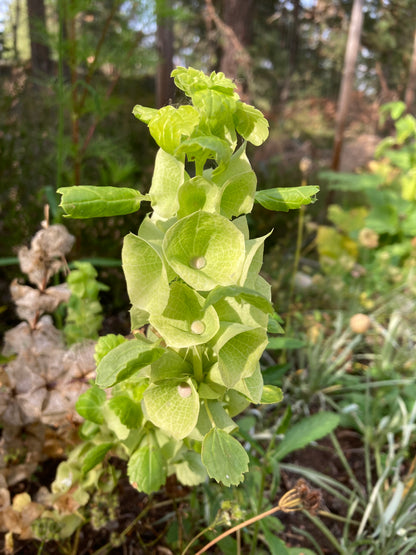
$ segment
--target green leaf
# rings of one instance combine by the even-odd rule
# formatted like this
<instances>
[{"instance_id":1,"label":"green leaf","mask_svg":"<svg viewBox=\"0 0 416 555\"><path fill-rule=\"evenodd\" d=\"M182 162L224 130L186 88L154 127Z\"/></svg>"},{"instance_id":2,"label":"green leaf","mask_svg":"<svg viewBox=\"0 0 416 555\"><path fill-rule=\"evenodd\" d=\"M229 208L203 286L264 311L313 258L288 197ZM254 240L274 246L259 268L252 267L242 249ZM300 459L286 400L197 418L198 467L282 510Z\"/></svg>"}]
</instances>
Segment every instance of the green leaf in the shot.
<instances>
[{"instance_id":1,"label":"green leaf","mask_svg":"<svg viewBox=\"0 0 416 555\"><path fill-rule=\"evenodd\" d=\"M165 353L158 359L152 363L151 367L150 378L152 382L156 382L174 378L179 380L183 380L190 376L192 372L192 366L174 351L168 348Z\"/></svg>"},{"instance_id":2,"label":"green leaf","mask_svg":"<svg viewBox=\"0 0 416 555\"><path fill-rule=\"evenodd\" d=\"M129 459L127 470L130 481L138 490L147 494L158 491L165 482L167 477L166 464L157 445L144 445L135 451Z\"/></svg>"},{"instance_id":3,"label":"green leaf","mask_svg":"<svg viewBox=\"0 0 416 555\"><path fill-rule=\"evenodd\" d=\"M187 451L182 455L182 460L174 465L176 475L180 483L186 486L192 487L198 485L206 480L207 476L206 470L202 463L200 454L193 451Z\"/></svg>"},{"instance_id":4,"label":"green leaf","mask_svg":"<svg viewBox=\"0 0 416 555\"><path fill-rule=\"evenodd\" d=\"M86 218L101 217L105 217L130 214L139 210L141 202L149 199L148 195L143 195L138 191L134 189L117 187L75 186L63 187L57 190L62 196L60 205L68 216L81 219Z\"/></svg>"},{"instance_id":5,"label":"green leaf","mask_svg":"<svg viewBox=\"0 0 416 555\"><path fill-rule=\"evenodd\" d=\"M281 324L285 323L284 322L282 318L275 312L273 314L269 316L268 326L267 329L268 333L275 334L283 334L286 332L285 331Z\"/></svg>"},{"instance_id":6,"label":"green leaf","mask_svg":"<svg viewBox=\"0 0 416 555\"><path fill-rule=\"evenodd\" d=\"M270 350L294 349L298 349L305 346L305 342L301 340L295 338L283 337L270 337L266 348Z\"/></svg>"},{"instance_id":7,"label":"green leaf","mask_svg":"<svg viewBox=\"0 0 416 555\"><path fill-rule=\"evenodd\" d=\"M108 405L111 410L117 415L123 425L130 429L139 427L142 420L142 412L140 406L129 397L126 395L116 395L109 400Z\"/></svg>"},{"instance_id":8,"label":"green leaf","mask_svg":"<svg viewBox=\"0 0 416 555\"><path fill-rule=\"evenodd\" d=\"M150 385L144 394L143 398L146 416L154 425L159 427L172 436L177 439L182 439L189 435L197 423L200 405L199 398L191 379L181 382L177 380L168 380L159 384L154 384Z\"/></svg>"},{"instance_id":9,"label":"green leaf","mask_svg":"<svg viewBox=\"0 0 416 555\"><path fill-rule=\"evenodd\" d=\"M197 212L180 220L168 229L163 244L163 251L168 262L175 272L189 285L199 291L207 291L212 289L217 285L229 285L236 284L240 275L244 260L245 248L243 234L228 220L222 216L205 212Z\"/></svg>"},{"instance_id":10,"label":"green leaf","mask_svg":"<svg viewBox=\"0 0 416 555\"><path fill-rule=\"evenodd\" d=\"M142 238L130 233L124 238L122 253L122 261L129 297L133 307L149 312L156 313L161 313L168 302L169 294L169 283L167 273L161 257L154 247Z\"/></svg>"},{"instance_id":11,"label":"green leaf","mask_svg":"<svg viewBox=\"0 0 416 555\"><path fill-rule=\"evenodd\" d=\"M283 400L283 393L280 387L272 385L264 385L261 397L260 404L272 404L280 402Z\"/></svg>"},{"instance_id":12,"label":"green leaf","mask_svg":"<svg viewBox=\"0 0 416 555\"><path fill-rule=\"evenodd\" d=\"M120 334L115 335L114 333L109 333L100 337L95 345L94 359L97 365L100 363L102 358L113 349L119 345L126 342L128 340Z\"/></svg>"},{"instance_id":13,"label":"green leaf","mask_svg":"<svg viewBox=\"0 0 416 555\"><path fill-rule=\"evenodd\" d=\"M77 483L81 476L80 468L80 464L74 464L74 462L64 461L58 465L56 473L55 478L51 486L51 492L54 494L62 494L67 492ZM85 445L85 449L88 449L88 445Z\"/></svg>"},{"instance_id":14,"label":"green leaf","mask_svg":"<svg viewBox=\"0 0 416 555\"><path fill-rule=\"evenodd\" d=\"M294 451L303 448L311 442L322 438L335 429L339 424L340 420L340 416L334 413L326 412L319 412L302 420L289 429L283 439L277 447L273 455L273 459L278 460L282 460L285 456Z\"/></svg>"},{"instance_id":15,"label":"green leaf","mask_svg":"<svg viewBox=\"0 0 416 555\"><path fill-rule=\"evenodd\" d=\"M213 428L205 437L203 441L201 455L202 461L206 468L209 476L218 482L222 482L226 486L237 485L244 480L243 474L248 471L248 466L249 458L245 450L237 440L226 432L217 428Z\"/></svg>"},{"instance_id":16,"label":"green leaf","mask_svg":"<svg viewBox=\"0 0 416 555\"><path fill-rule=\"evenodd\" d=\"M381 175L366 173L359 174L344 172L337 172L330 170L324 170L318 173L320 179L329 180L329 188L332 190L338 190L351 192L355 191L360 192L366 192L375 188L382 184L385 178Z\"/></svg>"},{"instance_id":17,"label":"green leaf","mask_svg":"<svg viewBox=\"0 0 416 555\"><path fill-rule=\"evenodd\" d=\"M89 471L102 461L107 453L113 446L113 442L106 442L95 446L90 449L87 453L82 463L81 472L86 475Z\"/></svg>"},{"instance_id":18,"label":"green leaf","mask_svg":"<svg viewBox=\"0 0 416 555\"><path fill-rule=\"evenodd\" d=\"M154 170L151 187L149 191L149 195L151 199L153 210L163 218L168 218L175 215L179 207L177 198L178 190L184 181L184 164L170 154L160 148L156 156Z\"/></svg>"},{"instance_id":19,"label":"green leaf","mask_svg":"<svg viewBox=\"0 0 416 555\"><path fill-rule=\"evenodd\" d=\"M246 397L234 390L229 390L227 395L228 399L226 404L227 412L231 418L239 414L249 406L250 402Z\"/></svg>"},{"instance_id":20,"label":"green leaf","mask_svg":"<svg viewBox=\"0 0 416 555\"><path fill-rule=\"evenodd\" d=\"M97 368L96 384L103 388L110 387L130 377L140 369L150 364L165 353L165 349L159 347L140 336L132 340L125 342L113 349L102 359Z\"/></svg>"},{"instance_id":21,"label":"green leaf","mask_svg":"<svg viewBox=\"0 0 416 555\"><path fill-rule=\"evenodd\" d=\"M191 439L198 441L202 441L206 435L210 431L214 424L216 428L223 430L228 433L235 431L238 427L236 423L230 417L227 411L225 410L221 401L209 400L201 405L197 424L189 437Z\"/></svg>"},{"instance_id":22,"label":"green leaf","mask_svg":"<svg viewBox=\"0 0 416 555\"><path fill-rule=\"evenodd\" d=\"M257 202L267 209L275 211L284 211L286 212L291 209L297 209L304 205L305 205L315 202L315 195L319 192L319 187L315 186L302 186L298 187L293 187L277 188L259 191L255 195L255 201Z\"/></svg>"},{"instance_id":23,"label":"green leaf","mask_svg":"<svg viewBox=\"0 0 416 555\"><path fill-rule=\"evenodd\" d=\"M217 314L214 308L211 305L204 309L205 299L186 284L178 282L174 282L171 286L170 296L162 315L150 316L150 322L163 338L167 346L176 348L189 347L196 345L204 344L214 337L219 328L219 322Z\"/></svg>"},{"instance_id":24,"label":"green leaf","mask_svg":"<svg viewBox=\"0 0 416 555\"><path fill-rule=\"evenodd\" d=\"M122 423L118 414L111 409L109 403L106 403L103 408L103 414L105 423L107 430L111 431L119 441L123 441L127 439L131 431L129 428Z\"/></svg>"},{"instance_id":25,"label":"green leaf","mask_svg":"<svg viewBox=\"0 0 416 555\"><path fill-rule=\"evenodd\" d=\"M289 555L289 551L283 541L278 538L273 531L268 528L268 521L273 519L263 519L260 523L267 545L268 551L271 555Z\"/></svg>"},{"instance_id":26,"label":"green leaf","mask_svg":"<svg viewBox=\"0 0 416 555\"><path fill-rule=\"evenodd\" d=\"M256 146L261 145L267 138L269 134L269 126L268 122L260 111L253 107L243 102L237 102L237 109L234 118L237 132L246 140Z\"/></svg>"},{"instance_id":27,"label":"green leaf","mask_svg":"<svg viewBox=\"0 0 416 555\"><path fill-rule=\"evenodd\" d=\"M106 398L105 392L95 385L80 395L76 403L75 407L77 411L83 418L96 424L102 424L103 422L102 408Z\"/></svg>"}]
</instances>

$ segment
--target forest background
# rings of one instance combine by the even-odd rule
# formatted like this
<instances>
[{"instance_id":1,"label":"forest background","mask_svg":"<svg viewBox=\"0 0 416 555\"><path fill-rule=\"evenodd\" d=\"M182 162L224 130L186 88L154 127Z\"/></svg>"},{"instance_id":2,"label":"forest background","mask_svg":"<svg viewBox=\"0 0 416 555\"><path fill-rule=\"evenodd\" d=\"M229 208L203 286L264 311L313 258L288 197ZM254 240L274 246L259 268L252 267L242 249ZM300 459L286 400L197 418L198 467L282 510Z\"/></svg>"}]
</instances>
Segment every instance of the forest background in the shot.
<instances>
[{"instance_id":1,"label":"forest background","mask_svg":"<svg viewBox=\"0 0 416 555\"><path fill-rule=\"evenodd\" d=\"M263 275L272 286L273 302L284 323L287 337L272 337L262 360L265 382L282 388L286 397L274 412L254 410L240 420L241 437L261 480L249 474L243 488L227 493L211 481L177 504L174 491L164 491L176 508L166 515L163 508L147 515L149 545L158 541L178 552L207 525L205 540L213 538L210 528L221 501L234 499L248 515L257 514L274 500L282 483L288 490L304 464L303 475L328 494L326 502L331 512L341 515L338 523L317 534L304 517L301 539L276 522L246 531L236 539L254 554L259 537L270 553L296 554L284 547L307 545L318 553L355 553L372 542L373 553L405 552L416 544L412 512L415 502L415 319L416 153L416 5L415 0L293 0L289 1L221 0L9 0L0 7L0 336L21 321L11 300L10 285L16 277L26 279L19 267L18 248L28 245L44 219L65 225L76 241L67 259L71 269L79 261L91 261L99 275L85 274L82 279L94 284L93 301L100 300L104 318L100 333L130 334L129 303L120 260L122 237L138 228L137 214L84 220L64 219L56 190L71 185L126 186L148 193L157 149L147 130L131 115L134 104L158 107L185 102L169 75L176 66L191 66L205 72L221 71L236 82L241 99L263 111L270 125L270 137L260 148L246 147L261 189L319 184L318 201L299 211L269 213L258 204L248 219L252 237L272 232L265 245ZM31 445L7 454L0 466L9 489L9 504L0 512L0 526L17 536L21 528L7 529L3 514L17 514L11 503L13 497L42 485L49 487L68 446L60 437L58 461L50 462L44 451L30 467ZM117 484L118 523L117 541L124 542L136 517L136 501L147 511L143 497L121 480ZM65 537L67 552L87 553L114 539L111 525L99 536L90 533L112 519L107 514L105 523ZM17 390L5 382L4 369L15 360L8 352L2 359L0 411L3 449L9 438L4 408ZM308 470L315 463L320 471L336 457L329 479ZM54 313L54 323L61 331L68 313L62 307ZM340 420L340 427L306 453L300 449L329 433ZM94 521L95 506L84 509L88 526ZM132 512L124 514L119 498L131 500ZM332 428L328 427L329 411L339 417ZM18 481L16 467L25 467L24 480ZM57 383L48 382L48 400ZM18 429L19 442L31 437ZM316 429L308 424L315 415ZM94 304L93 317L101 314Z\"/></svg>"},{"instance_id":2,"label":"forest background","mask_svg":"<svg viewBox=\"0 0 416 555\"><path fill-rule=\"evenodd\" d=\"M56 189L61 186L83 184L133 186L142 191L148 190L155 145L136 125L130 110L136 102L157 106L180 101L175 95L170 72L175 65L194 66L204 71L219 70L237 81L243 98L263 111L270 122L271 138L255 155L254 164L262 188L296 185L302 180L298 162L305 156L313 161L308 180L313 183L320 168L340 165L334 158L334 140L343 71L352 92L342 126L345 136L341 170L351 170L368 162L380 137L388 133L390 128L378 124L379 107L387 102L403 99L410 110L414 106L415 74L414 40L416 5L410 0L355 2L363 16L362 27L357 30L360 45L353 71L345 72L346 49L353 5L352 1L248 1L106 1L81 1L15 0L3 4L1 15L0 53L1 89L0 179L1 235L0 256L7 265L14 249L28 241L41 218L44 204L49 202L54 219L58 217ZM78 239L72 257L119 258L113 239L122 236L133 223L127 218L94 222L66 222ZM123 289L118 287L119 270L107 266L100 270L102 280L114 283L110 311L116 312L126 305ZM280 236L294 224L292 216L277 216ZM326 190L323 182L318 210L320 221L325 221ZM16 269L4 264L5 284ZM8 311L1 330L7 329L12 317ZM6 303L7 287L2 287L2 303ZM255 219L261 230L261 210Z\"/></svg>"}]
</instances>

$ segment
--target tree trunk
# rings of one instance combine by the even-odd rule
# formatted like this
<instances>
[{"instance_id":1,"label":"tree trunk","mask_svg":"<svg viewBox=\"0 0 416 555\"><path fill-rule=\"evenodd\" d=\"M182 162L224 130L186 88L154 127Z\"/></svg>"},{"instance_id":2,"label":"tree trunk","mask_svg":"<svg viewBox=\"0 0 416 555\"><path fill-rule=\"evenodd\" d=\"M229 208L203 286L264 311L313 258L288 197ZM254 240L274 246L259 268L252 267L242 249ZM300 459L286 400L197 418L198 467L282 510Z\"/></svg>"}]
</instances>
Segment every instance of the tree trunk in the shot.
<instances>
[{"instance_id":1,"label":"tree trunk","mask_svg":"<svg viewBox=\"0 0 416 555\"><path fill-rule=\"evenodd\" d=\"M18 43L18 30L20 22L20 18L21 8L20 0L16 0L15 5L15 16L12 22L12 36L13 48L14 60L18 62L20 57L19 58Z\"/></svg>"},{"instance_id":2,"label":"tree trunk","mask_svg":"<svg viewBox=\"0 0 416 555\"><path fill-rule=\"evenodd\" d=\"M254 2L253 0L225 0L223 3L223 22L231 29L242 46L247 47L251 41L251 37ZM241 61L231 41L223 40L222 45L222 54L220 62L220 70L228 77L234 79L238 79Z\"/></svg>"},{"instance_id":3,"label":"tree trunk","mask_svg":"<svg viewBox=\"0 0 416 555\"><path fill-rule=\"evenodd\" d=\"M413 107L415 98L416 78L416 30L414 36L413 49L408 79L404 99L408 112L411 112Z\"/></svg>"},{"instance_id":4,"label":"tree trunk","mask_svg":"<svg viewBox=\"0 0 416 555\"><path fill-rule=\"evenodd\" d=\"M331 166L334 171L338 171L339 169L344 131L354 83L355 67L360 45L360 41L363 19L363 10L364 0L354 0L345 54L343 73L338 102L335 136L333 151L332 164Z\"/></svg>"},{"instance_id":5,"label":"tree trunk","mask_svg":"<svg viewBox=\"0 0 416 555\"><path fill-rule=\"evenodd\" d=\"M220 44L220 53L219 70L223 72L227 77L236 81L238 86L238 92L244 100L249 101L249 93L252 80L252 68L251 59L246 49L251 42L251 35L255 4L253 0L223 0L223 18L220 18L213 4L213 0L205 0L205 17L208 28L215 27L218 32L218 44ZM238 80L244 75L244 81Z\"/></svg>"},{"instance_id":6,"label":"tree trunk","mask_svg":"<svg viewBox=\"0 0 416 555\"><path fill-rule=\"evenodd\" d=\"M170 103L174 97L175 89L173 80L170 76L173 69L174 43L173 23L172 14L172 0L157 0L156 4L157 26L157 33L156 35L159 60L157 68L156 87L156 106L160 108Z\"/></svg>"},{"instance_id":7,"label":"tree trunk","mask_svg":"<svg viewBox=\"0 0 416 555\"><path fill-rule=\"evenodd\" d=\"M50 52L46 40L46 20L44 0L27 0L27 6L29 25L29 29L31 52L31 66L33 74L38 74L43 73L48 74L51 69Z\"/></svg>"}]
</instances>

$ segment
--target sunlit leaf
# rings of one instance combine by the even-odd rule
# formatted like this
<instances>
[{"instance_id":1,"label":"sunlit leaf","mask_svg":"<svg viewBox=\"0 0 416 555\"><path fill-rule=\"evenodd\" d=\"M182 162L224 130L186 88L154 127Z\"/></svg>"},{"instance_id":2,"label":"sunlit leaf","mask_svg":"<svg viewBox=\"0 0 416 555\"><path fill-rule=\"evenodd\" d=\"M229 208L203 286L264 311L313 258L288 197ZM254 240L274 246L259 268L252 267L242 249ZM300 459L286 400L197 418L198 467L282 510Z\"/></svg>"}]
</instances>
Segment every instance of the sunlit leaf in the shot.
<instances>
[{"instance_id":1,"label":"sunlit leaf","mask_svg":"<svg viewBox=\"0 0 416 555\"><path fill-rule=\"evenodd\" d=\"M277 188L259 191L255 194L255 201L257 202L267 209L275 211L287 211L291 209L297 209L304 205L305 205L315 202L315 196L319 191L319 187L315 186L301 186L299 187L293 187Z\"/></svg>"},{"instance_id":2,"label":"sunlit leaf","mask_svg":"<svg viewBox=\"0 0 416 555\"><path fill-rule=\"evenodd\" d=\"M256 291L245 287L237 286L231 286L221 287L221 286L213 289L206 298L205 303L205 308L215 304L223 298L231 297L235 298L240 302L244 301L249 304L258 308L267 313L273 313L273 305L259 293Z\"/></svg>"},{"instance_id":3,"label":"sunlit leaf","mask_svg":"<svg viewBox=\"0 0 416 555\"><path fill-rule=\"evenodd\" d=\"M259 364L256 369L252 375L237 382L232 388L237 391L246 397L254 404L259 404L262 397L263 385L263 380Z\"/></svg>"},{"instance_id":4,"label":"sunlit leaf","mask_svg":"<svg viewBox=\"0 0 416 555\"><path fill-rule=\"evenodd\" d=\"M97 368L96 384L102 388L110 387L130 377L140 369L150 364L165 353L165 349L154 344L148 341L143 337L139 337L123 343L110 351L101 361Z\"/></svg>"},{"instance_id":5,"label":"sunlit leaf","mask_svg":"<svg viewBox=\"0 0 416 555\"><path fill-rule=\"evenodd\" d=\"M158 359L152 363L150 373L151 382L158 382L163 380L172 379L184 380L192 374L192 366L174 351L168 348L165 353Z\"/></svg>"},{"instance_id":6,"label":"sunlit leaf","mask_svg":"<svg viewBox=\"0 0 416 555\"><path fill-rule=\"evenodd\" d=\"M283 394L282 389L278 387L273 385L264 385L261 397L260 404L272 404L280 402L283 400Z\"/></svg>"},{"instance_id":7,"label":"sunlit leaf","mask_svg":"<svg viewBox=\"0 0 416 555\"><path fill-rule=\"evenodd\" d=\"M195 176L194 178L186 180L179 189L178 194L179 208L178 213L178 217L182 218L198 210L209 212L216 212L219 201L220 192L215 184L201 176Z\"/></svg>"},{"instance_id":8,"label":"sunlit leaf","mask_svg":"<svg viewBox=\"0 0 416 555\"><path fill-rule=\"evenodd\" d=\"M99 186L72 186L59 188L57 192L62 195L61 206L67 215L73 218L81 218L105 217L130 214L139 210L141 202L149 199L148 195L143 195L137 190L128 188Z\"/></svg>"}]
</instances>

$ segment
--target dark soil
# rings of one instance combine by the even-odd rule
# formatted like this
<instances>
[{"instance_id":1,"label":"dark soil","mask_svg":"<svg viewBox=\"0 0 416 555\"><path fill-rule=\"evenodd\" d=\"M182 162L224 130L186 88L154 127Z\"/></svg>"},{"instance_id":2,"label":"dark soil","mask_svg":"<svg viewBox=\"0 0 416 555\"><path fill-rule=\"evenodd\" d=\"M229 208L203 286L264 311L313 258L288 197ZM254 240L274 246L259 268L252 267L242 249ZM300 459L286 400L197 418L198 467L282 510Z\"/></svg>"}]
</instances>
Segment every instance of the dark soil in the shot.
<instances>
[{"instance_id":1,"label":"dark soil","mask_svg":"<svg viewBox=\"0 0 416 555\"><path fill-rule=\"evenodd\" d=\"M325 438L315 445L307 447L294 453L287 462L302 468L312 469L334 479L345 486L350 487L349 479L329 439ZM315 540L326 555L339 555L327 539L306 516L299 512L279 513L279 518L286 527L281 537L288 546L309 548L313 550L313 545L303 536L299 530L305 531ZM337 438L344 454L358 482L364 486L365 482L364 457L362 444L360 436L352 430L337 430ZM335 497L322 490L323 510L338 516L346 517L348 506ZM343 525L335 520L322 517L325 524L337 539L342 538ZM287 489L291 489L301 474L282 471L282 483Z\"/></svg>"}]
</instances>

